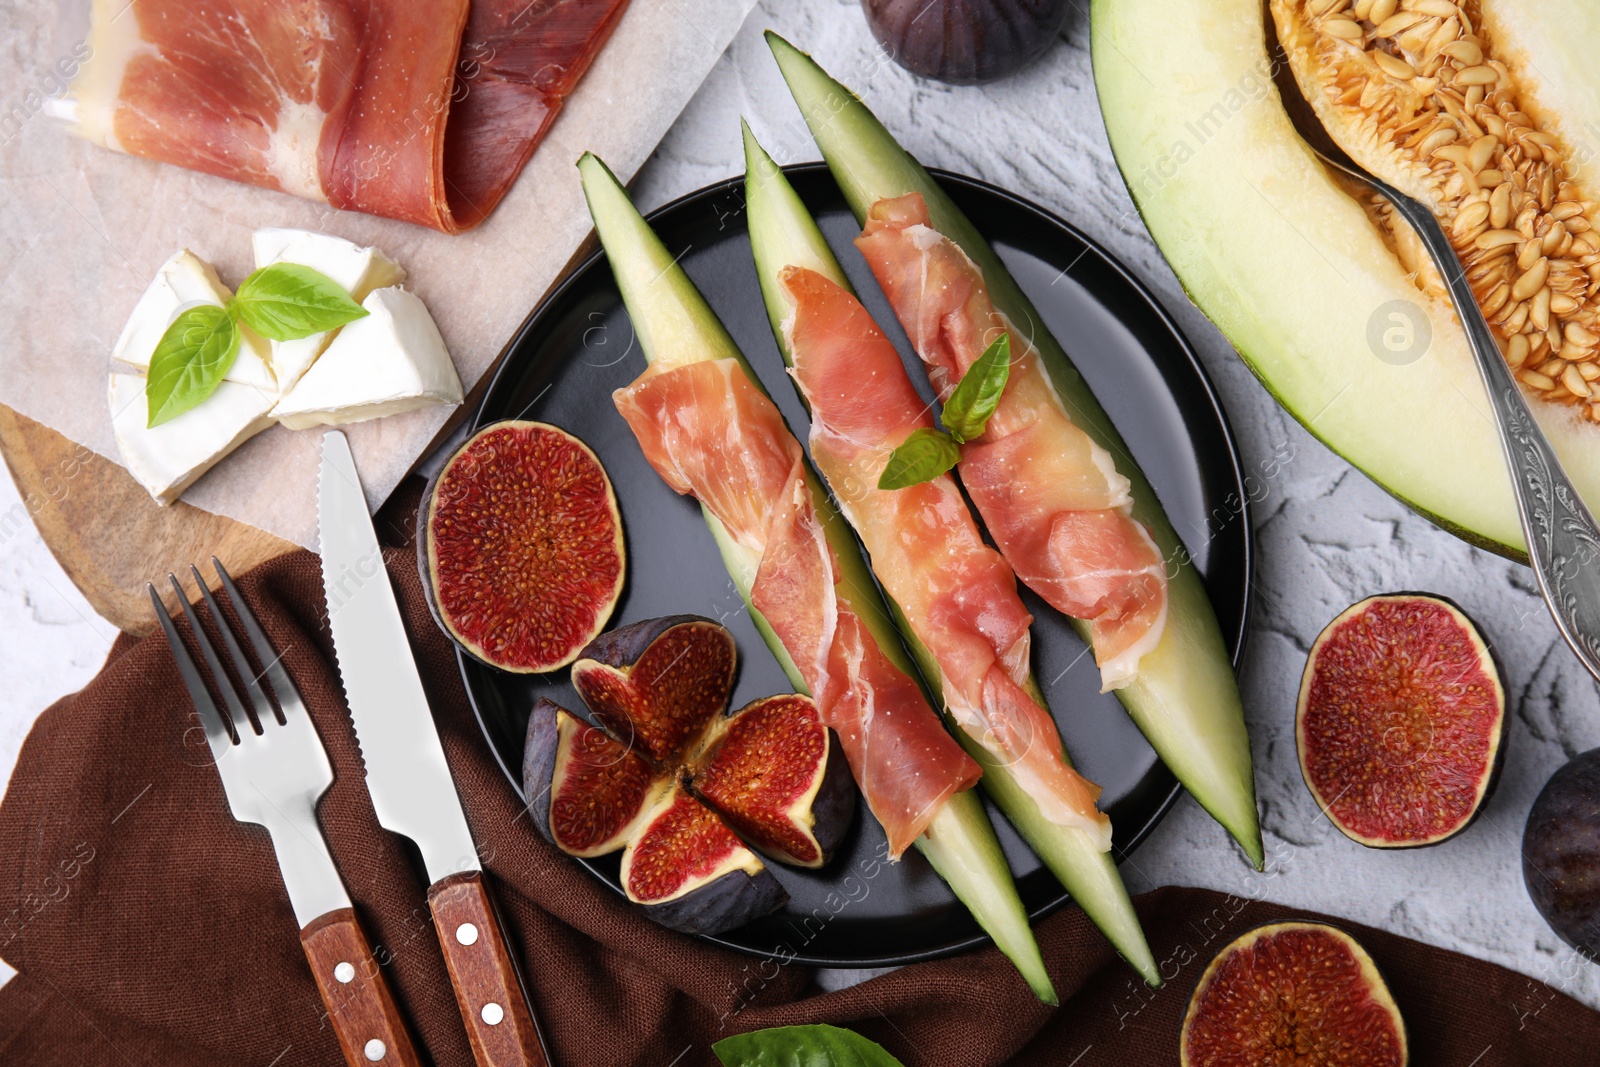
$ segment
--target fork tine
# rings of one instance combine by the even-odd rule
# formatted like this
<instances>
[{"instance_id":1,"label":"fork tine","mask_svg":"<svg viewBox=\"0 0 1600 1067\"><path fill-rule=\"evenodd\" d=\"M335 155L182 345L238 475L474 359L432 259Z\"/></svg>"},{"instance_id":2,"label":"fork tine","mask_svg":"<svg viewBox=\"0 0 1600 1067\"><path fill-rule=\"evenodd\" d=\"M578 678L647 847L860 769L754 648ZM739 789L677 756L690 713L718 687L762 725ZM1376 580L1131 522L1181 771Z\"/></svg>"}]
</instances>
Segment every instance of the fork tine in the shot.
<instances>
[{"instance_id":1,"label":"fork tine","mask_svg":"<svg viewBox=\"0 0 1600 1067\"><path fill-rule=\"evenodd\" d=\"M241 740L247 728L259 734L259 729L250 720L228 676L223 668L182 587L175 575L169 572L169 580L177 594L184 613L188 620L205 663L217 685L236 731L235 736ZM219 628L225 630L225 625L218 619Z\"/></svg>"},{"instance_id":2,"label":"fork tine","mask_svg":"<svg viewBox=\"0 0 1600 1067\"><path fill-rule=\"evenodd\" d=\"M219 559L213 555L211 562L247 634L259 660L263 663L265 675L285 716L305 713L305 707L297 689L281 663L282 657L273 647L261 627L257 618L247 604Z\"/></svg>"},{"instance_id":3,"label":"fork tine","mask_svg":"<svg viewBox=\"0 0 1600 1067\"><path fill-rule=\"evenodd\" d=\"M211 697L199 672L177 632L170 614L161 600L153 583L146 584L158 619L175 660L180 676L184 681L203 726L214 757L220 760L237 740L230 723L223 718Z\"/></svg>"},{"instance_id":4,"label":"fork tine","mask_svg":"<svg viewBox=\"0 0 1600 1067\"><path fill-rule=\"evenodd\" d=\"M231 628L197 567L191 564L191 571L218 629L231 660L244 684L256 714L256 721L263 726L276 717L271 703L259 684L256 672L244 654Z\"/></svg>"}]
</instances>

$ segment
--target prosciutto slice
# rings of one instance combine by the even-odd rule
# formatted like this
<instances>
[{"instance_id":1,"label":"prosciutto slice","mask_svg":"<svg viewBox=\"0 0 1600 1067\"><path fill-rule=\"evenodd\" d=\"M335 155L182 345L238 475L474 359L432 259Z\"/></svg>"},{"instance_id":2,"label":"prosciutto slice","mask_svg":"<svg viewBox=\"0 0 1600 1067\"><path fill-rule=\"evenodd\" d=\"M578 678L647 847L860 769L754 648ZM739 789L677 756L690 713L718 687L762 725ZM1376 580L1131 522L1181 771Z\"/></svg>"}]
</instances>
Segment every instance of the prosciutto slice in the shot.
<instances>
[{"instance_id":1,"label":"prosciutto slice","mask_svg":"<svg viewBox=\"0 0 1600 1067\"><path fill-rule=\"evenodd\" d=\"M947 399L966 371L1002 331L1009 334L1013 360L1006 388L982 438L963 446L958 473L995 542L1022 581L1063 614L1088 621L1103 692L1121 688L1136 678L1140 659L1158 645L1168 617L1165 561L1146 527L1131 517L1130 482L1116 471L1112 457L1070 419L1032 343L991 302L980 270L956 243L934 230L920 193L876 202L856 243L892 304L942 401Z\"/></svg>"},{"instance_id":2,"label":"prosciutto slice","mask_svg":"<svg viewBox=\"0 0 1600 1067\"><path fill-rule=\"evenodd\" d=\"M1022 687L1029 674L1030 615L1019 598L1012 570L1000 554L985 544L955 481L947 474L900 490L880 490L877 483L893 449L916 429L933 426L932 416L912 385L897 351L855 297L815 271L789 266L779 278L796 307L787 327L797 381L812 411L811 455L867 549L876 575L939 666L945 701L959 726L1016 774L1050 821L1088 831L1104 851L1110 847L1110 820L1094 806L1101 791L1064 761L1061 739L1049 714Z\"/></svg>"},{"instance_id":3,"label":"prosciutto slice","mask_svg":"<svg viewBox=\"0 0 1600 1067\"><path fill-rule=\"evenodd\" d=\"M73 84L67 109L81 134L102 146L351 209L458 233L479 223L503 197L624 11L628 0L242 0L92 0L90 43L93 55Z\"/></svg>"},{"instance_id":4,"label":"prosciutto slice","mask_svg":"<svg viewBox=\"0 0 1600 1067\"><path fill-rule=\"evenodd\" d=\"M891 663L861 620L837 594L838 571L806 479L804 454L776 407L734 358L654 366L612 397L653 467L674 491L694 497L721 522L736 543L761 557L750 600L775 631L808 686L824 721L835 730L863 796L886 832L892 859L898 857L924 830L950 796L975 784L982 771L945 730L917 684Z\"/></svg>"}]
</instances>

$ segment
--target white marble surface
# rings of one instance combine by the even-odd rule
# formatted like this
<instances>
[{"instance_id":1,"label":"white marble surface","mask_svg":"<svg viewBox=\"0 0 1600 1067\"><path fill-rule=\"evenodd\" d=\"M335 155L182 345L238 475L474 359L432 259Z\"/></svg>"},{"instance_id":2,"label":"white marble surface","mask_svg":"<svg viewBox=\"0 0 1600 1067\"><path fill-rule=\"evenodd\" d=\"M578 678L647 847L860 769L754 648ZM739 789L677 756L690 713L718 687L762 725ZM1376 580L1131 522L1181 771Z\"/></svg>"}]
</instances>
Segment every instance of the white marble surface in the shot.
<instances>
[{"instance_id":1,"label":"white marble surface","mask_svg":"<svg viewBox=\"0 0 1600 1067\"><path fill-rule=\"evenodd\" d=\"M770 24L852 84L921 160L991 180L1043 204L1105 243L1151 286L1197 347L1227 406L1248 469L1292 452L1254 506L1259 594L1242 681L1253 744L1271 871L1253 874L1217 826L1186 796L1124 868L1134 892L1164 884L1202 885L1346 917L1504 964L1600 1006L1600 971L1566 950L1533 910L1522 886L1519 849L1525 815L1544 780L1570 756L1600 743L1596 687L1558 640L1525 570L1459 542L1411 513L1308 436L1274 404L1213 327L1189 304L1133 211L1109 151L1090 74L1088 16L1075 12L1060 43L1023 75L991 87L957 88L918 81L886 61L867 33L856 0L765 0L641 175L637 193L647 208L741 170L737 117L746 115L772 154L784 163L817 156L759 35ZM1294 698L1307 647L1330 617L1362 595L1398 589L1425 589L1451 596L1484 625L1501 653L1515 710L1504 777L1482 819L1457 839L1421 852L1383 853L1355 846L1321 818L1297 772L1292 729ZM37 711L91 677L109 645L110 625L92 616L28 525L0 542L0 775L8 774L16 749ZM11 515L18 502L9 482L0 487L0 517ZM1532 989L1513 1009L1533 1017L1540 1002Z\"/></svg>"}]
</instances>

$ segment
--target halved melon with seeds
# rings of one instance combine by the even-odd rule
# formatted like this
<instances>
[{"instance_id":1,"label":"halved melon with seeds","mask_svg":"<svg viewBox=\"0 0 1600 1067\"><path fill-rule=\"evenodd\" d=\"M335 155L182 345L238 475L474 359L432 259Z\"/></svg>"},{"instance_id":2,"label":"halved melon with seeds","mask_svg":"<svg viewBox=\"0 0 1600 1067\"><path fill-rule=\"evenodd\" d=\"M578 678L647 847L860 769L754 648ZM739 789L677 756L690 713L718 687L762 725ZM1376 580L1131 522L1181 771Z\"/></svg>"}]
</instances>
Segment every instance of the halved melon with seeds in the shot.
<instances>
[{"instance_id":1,"label":"halved melon with seeds","mask_svg":"<svg viewBox=\"0 0 1600 1067\"><path fill-rule=\"evenodd\" d=\"M1259 0L1093 0L1095 77L1113 149L1140 213L1192 298L1214 320L1269 389L1310 431L1415 509L1473 542L1516 557L1525 548L1510 483L1478 375L1455 315L1414 234L1379 201L1330 174L1292 128L1272 78L1292 76L1333 138L1363 166L1434 208L1466 263L1469 279L1564 466L1588 501L1600 506L1600 215L1600 157L1593 149L1600 95L1600 5L1575 0L1270 0L1270 20ZM1269 29L1282 41L1287 69L1267 51Z\"/></svg>"}]
</instances>

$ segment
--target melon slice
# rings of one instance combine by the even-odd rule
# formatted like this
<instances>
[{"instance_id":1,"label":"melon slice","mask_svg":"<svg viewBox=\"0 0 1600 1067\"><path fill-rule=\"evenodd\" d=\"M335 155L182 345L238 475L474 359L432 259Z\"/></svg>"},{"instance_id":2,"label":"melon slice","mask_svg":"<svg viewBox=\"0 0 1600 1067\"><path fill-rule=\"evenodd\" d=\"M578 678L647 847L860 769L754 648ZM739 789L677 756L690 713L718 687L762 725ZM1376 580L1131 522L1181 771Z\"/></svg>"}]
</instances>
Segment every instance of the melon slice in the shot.
<instances>
[{"instance_id":1,"label":"melon slice","mask_svg":"<svg viewBox=\"0 0 1600 1067\"><path fill-rule=\"evenodd\" d=\"M1397 231L1382 209L1332 177L1292 128L1274 83L1264 7L1254 0L1171 3L1159 0L1094 0L1094 72L1113 149L1140 213L1191 297L1214 320L1269 390L1307 429L1411 507L1474 543L1515 558L1524 555L1523 535L1487 402L1460 326L1402 225ZM1600 39L1600 7L1571 0L1487 0L1464 13L1441 0L1396 4L1383 0L1276 0L1292 62L1332 134L1361 160L1427 201L1453 229L1471 195L1505 182L1531 150L1558 158L1548 204L1540 203L1534 228L1570 197L1573 241L1563 250L1558 236L1546 260L1571 259L1586 279L1566 271L1565 296L1581 289L1584 310L1595 287L1578 235L1586 233L1600 174L1585 124L1600 111L1600 69L1590 59ZM1554 298L1541 310L1531 281L1524 321L1500 332L1510 358L1540 377L1523 376L1536 415L1584 498L1600 505L1600 413L1563 384L1583 374L1544 374L1551 341L1568 343L1565 315L1581 310ZM1499 121L1528 122L1512 164L1476 142L1496 128L1493 120L1450 123L1457 137L1448 144L1394 146L1411 140L1398 81L1417 99L1453 90L1452 105L1472 118L1471 85L1486 76L1479 66L1497 76L1484 94ZM1431 67L1435 34L1442 50L1453 19L1459 55ZM1525 327L1547 315L1542 359ZM1473 209L1457 238L1477 238L1498 227L1477 228ZM1528 337L1528 354L1512 349L1518 332ZM1589 350L1584 332L1574 332L1573 345ZM1402 62L1424 81L1403 79ZM1309 29L1337 19L1331 33Z\"/></svg>"}]
</instances>

